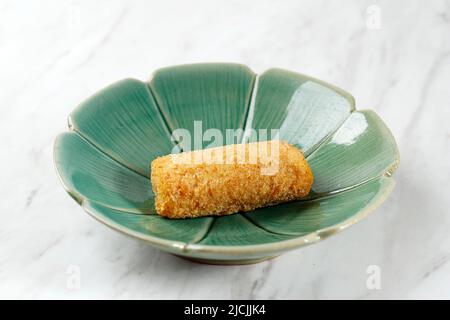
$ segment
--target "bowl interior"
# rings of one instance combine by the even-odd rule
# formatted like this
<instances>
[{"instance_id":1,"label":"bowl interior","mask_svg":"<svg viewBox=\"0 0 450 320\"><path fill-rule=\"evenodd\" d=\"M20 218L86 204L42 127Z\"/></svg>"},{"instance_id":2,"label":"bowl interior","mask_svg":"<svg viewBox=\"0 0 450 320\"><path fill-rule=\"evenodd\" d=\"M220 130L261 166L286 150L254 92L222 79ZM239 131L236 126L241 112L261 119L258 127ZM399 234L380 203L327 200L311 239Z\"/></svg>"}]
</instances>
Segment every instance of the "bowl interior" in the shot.
<instances>
[{"instance_id":1,"label":"bowl interior","mask_svg":"<svg viewBox=\"0 0 450 320\"><path fill-rule=\"evenodd\" d=\"M353 98L347 93L321 81L302 75L273 68L258 76L244 66L233 64L198 64L159 69L147 83L132 79L123 80L111 85L92 96L73 111L69 118L69 132L61 134L55 142L55 164L64 187L93 216L118 230L173 252L189 255L190 250L208 253L212 248L245 252L245 246L259 246L261 254L284 249L279 243L307 244L312 234L320 238L344 228L380 204L392 189L394 183L390 175L396 169L399 159L395 140L382 120L372 111L355 111ZM228 129L234 129L234 136L221 143L238 143L244 141L250 131L278 129L280 138L297 146L303 150L316 177L308 199L260 209L249 213L216 218L210 217L182 220L168 220L156 215L150 181L150 163L155 157L183 150L197 149L211 145L211 141L194 138L209 129L217 130L226 138ZM173 140L170 135L178 129L185 129L193 139ZM197 145L191 141L203 141Z\"/></svg>"}]
</instances>

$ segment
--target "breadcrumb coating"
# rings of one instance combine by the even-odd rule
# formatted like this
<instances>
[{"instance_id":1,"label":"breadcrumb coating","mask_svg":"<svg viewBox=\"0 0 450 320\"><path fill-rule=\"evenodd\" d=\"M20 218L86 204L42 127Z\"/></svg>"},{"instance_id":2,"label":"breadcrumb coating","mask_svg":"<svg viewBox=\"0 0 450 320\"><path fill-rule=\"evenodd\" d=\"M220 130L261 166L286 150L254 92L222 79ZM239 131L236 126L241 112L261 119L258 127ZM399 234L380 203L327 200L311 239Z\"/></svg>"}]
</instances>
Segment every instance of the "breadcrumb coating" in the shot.
<instances>
[{"instance_id":1,"label":"breadcrumb coating","mask_svg":"<svg viewBox=\"0 0 450 320\"><path fill-rule=\"evenodd\" d=\"M283 141L272 140L270 141L231 145L221 147L169 155L157 158L151 162L151 179L153 190L156 196L156 210L159 215L171 218L189 218L216 215L227 215L242 211L250 211L260 207L271 205L304 197L309 194L313 181L313 174L301 150Z\"/></svg>"}]
</instances>

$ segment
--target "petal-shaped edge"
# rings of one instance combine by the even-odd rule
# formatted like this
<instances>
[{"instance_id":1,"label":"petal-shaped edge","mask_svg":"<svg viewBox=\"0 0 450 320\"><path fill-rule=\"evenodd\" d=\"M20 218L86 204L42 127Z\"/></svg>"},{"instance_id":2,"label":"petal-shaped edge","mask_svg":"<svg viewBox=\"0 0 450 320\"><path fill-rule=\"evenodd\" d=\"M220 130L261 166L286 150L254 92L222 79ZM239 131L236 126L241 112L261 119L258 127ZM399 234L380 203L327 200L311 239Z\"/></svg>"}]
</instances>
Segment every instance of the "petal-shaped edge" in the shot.
<instances>
[{"instance_id":1,"label":"petal-shaped edge","mask_svg":"<svg viewBox=\"0 0 450 320\"><path fill-rule=\"evenodd\" d=\"M248 213L247 217L257 225L266 230L280 234L295 235L304 235L337 225L353 217L366 207L378 202L379 198L387 191L393 190L394 182L393 178L381 177L379 179L373 180L349 190L325 197L308 201L300 201L287 203L278 205L276 209L264 208Z\"/></svg>"},{"instance_id":2,"label":"petal-shaped edge","mask_svg":"<svg viewBox=\"0 0 450 320\"><path fill-rule=\"evenodd\" d=\"M191 242L187 243L163 239L143 234L138 235L134 232L123 228L117 228L118 230L146 241L157 247L177 254L200 258L241 259L244 257L263 257L269 254L279 253L291 249L301 246L313 243L340 231L360 220L382 203L393 188L393 180L389 179L392 183L391 187L385 189L379 197L378 195L376 201L372 201L358 213L344 221L337 224L305 235L295 236L291 239L259 244L220 246L222 245L209 245L199 244ZM98 203L92 202L87 200L72 186L67 185L58 165L57 160L61 158L58 152L58 138L55 144L55 163L61 179L66 189L87 211L92 210L90 204L98 205ZM116 229L113 223L107 219L98 219L106 224ZM207 242L208 233L206 230L205 237L200 240ZM388 169L388 173L396 167L394 166ZM121 164L112 159L108 159L119 165ZM294 235L288 234L279 234L291 237ZM270 233L276 234L278 233L265 229ZM107 205L106 209L114 209ZM110 191L106 189L105 196ZM113 194L117 190L111 190ZM340 192L346 191L341 188ZM142 211L138 210L139 214ZM364 183L371 183L371 181ZM355 187L358 188L363 185ZM101 154L103 153L96 150ZM105 154L104 157L108 158ZM382 179L388 179L383 177ZM122 210L122 208L117 209Z\"/></svg>"},{"instance_id":3,"label":"petal-shaped edge","mask_svg":"<svg viewBox=\"0 0 450 320\"><path fill-rule=\"evenodd\" d=\"M174 147L169 131L160 113L153 97L146 83L132 79L126 79L115 83L101 90L89 98L73 111L69 117L69 126L84 137L109 156L146 177L150 177L150 163L154 158L170 153Z\"/></svg>"},{"instance_id":4,"label":"petal-shaped edge","mask_svg":"<svg viewBox=\"0 0 450 320\"><path fill-rule=\"evenodd\" d=\"M115 229L129 235L132 235L138 238L143 238L156 240L171 246L175 246L181 248L188 243L195 243L202 239L207 232L212 221L212 217L207 217L195 219L181 219L173 220L167 219L158 215L142 215L124 212L116 210L88 201L83 204L84 209L95 218Z\"/></svg>"},{"instance_id":5,"label":"petal-shaped edge","mask_svg":"<svg viewBox=\"0 0 450 320\"><path fill-rule=\"evenodd\" d=\"M250 259L261 257L273 256L292 249L312 244L325 239L344 230L360 221L382 204L394 188L396 182L392 178L384 176L376 180L367 183L374 187L371 200L367 202L365 206L361 207L359 211L350 216L344 220L328 227L322 228L306 234L294 236L295 230L290 234L286 233L286 229L283 231L285 236L291 236L292 238L288 240L255 245L253 244L236 246L218 245L188 244L185 250L185 254L191 257L203 259L241 259L245 258ZM278 233L278 226L267 219L264 229L268 231L272 229ZM328 201L326 205L331 205L332 200L320 199L316 201ZM344 194L338 194L331 197L339 197ZM207 241L208 234L203 241ZM255 221L255 229L258 222ZM363 185L356 188L364 187ZM349 190L346 192L353 192Z\"/></svg>"},{"instance_id":6,"label":"petal-shaped edge","mask_svg":"<svg viewBox=\"0 0 450 320\"><path fill-rule=\"evenodd\" d=\"M313 153L307 159L314 175L314 182L310 198L347 189L387 173L392 173L396 168L399 162L399 154L395 140L388 128L375 112L368 110L353 112L340 128L330 137Z\"/></svg>"},{"instance_id":7,"label":"petal-shaped edge","mask_svg":"<svg viewBox=\"0 0 450 320\"><path fill-rule=\"evenodd\" d=\"M293 211L289 213L290 217L278 212L264 212L267 208L248 214L239 214L215 219L211 217L181 220L170 220L157 216L134 215L109 208L87 201L83 202L83 208L95 218L112 228L125 234L145 241L158 248L177 254L189 257L223 259L243 259L275 255L287 250L306 245L322 240L347 228L363 219L366 215L380 206L395 186L395 182L392 178L384 176L352 189L324 198L312 200L310 204L295 202L281 206L293 205L282 210ZM305 221L313 220L317 229L305 227ZM305 212L297 213L298 206L306 205ZM303 214L307 215L306 219Z\"/></svg>"},{"instance_id":8,"label":"petal-shaped edge","mask_svg":"<svg viewBox=\"0 0 450 320\"><path fill-rule=\"evenodd\" d=\"M117 209L136 213L155 214L154 203L154 194L152 193L150 180L131 170L103 153L90 143L78 134L74 132L67 132L59 135L56 139L54 149L54 162L60 179L66 190L77 202L81 203L86 199Z\"/></svg>"},{"instance_id":9,"label":"petal-shaped edge","mask_svg":"<svg viewBox=\"0 0 450 320\"><path fill-rule=\"evenodd\" d=\"M96 219L110 227L129 236L142 240L157 248L176 254L188 257L207 259L228 260L235 260L251 259L276 255L288 250L315 243L348 228L361 220L383 203L394 187L395 182L392 178L384 176L351 190L325 198L314 200L327 209L332 208L333 212L341 211L341 215L330 217L325 214L319 224L322 228L306 233L298 233L299 222L302 214L297 215L298 222L295 218L281 221L276 220L276 213L263 219L254 219L256 212L251 217L247 215L254 224L249 223L243 215L239 214L220 218L213 221L211 217L183 220L170 220L157 216L151 216L135 215L122 212L87 201L83 202L83 208ZM345 214L345 210L354 206L351 202L355 194L361 206L357 212L353 211L349 214ZM246 232L259 237L260 241L246 243L244 236ZM225 225L229 222L226 218L231 218L238 228L237 232ZM231 242L224 245L219 236L225 236ZM366 190L370 196L365 196Z\"/></svg>"},{"instance_id":10,"label":"petal-shaped edge","mask_svg":"<svg viewBox=\"0 0 450 320\"><path fill-rule=\"evenodd\" d=\"M354 98L348 93L338 88L319 80L301 74L279 69L270 69L258 77L255 100L250 107L246 129L247 133L250 129L261 130L279 129L280 139L285 140L301 148L306 155L312 152L321 142L341 125L354 109Z\"/></svg>"},{"instance_id":11,"label":"petal-shaped edge","mask_svg":"<svg viewBox=\"0 0 450 320\"><path fill-rule=\"evenodd\" d=\"M246 66L235 64L208 63L176 66L160 69L154 73L149 83L152 92L162 113L172 132L177 129L186 129L192 136L198 145L190 141L179 141L182 148L186 151L213 146L223 145L227 141L208 141L202 142L202 133L206 130L211 128L220 130L223 140L226 140L226 129L243 129L251 98L254 83L256 75ZM194 131L194 121L202 121L201 125ZM240 142L242 133L235 139L234 143Z\"/></svg>"}]
</instances>

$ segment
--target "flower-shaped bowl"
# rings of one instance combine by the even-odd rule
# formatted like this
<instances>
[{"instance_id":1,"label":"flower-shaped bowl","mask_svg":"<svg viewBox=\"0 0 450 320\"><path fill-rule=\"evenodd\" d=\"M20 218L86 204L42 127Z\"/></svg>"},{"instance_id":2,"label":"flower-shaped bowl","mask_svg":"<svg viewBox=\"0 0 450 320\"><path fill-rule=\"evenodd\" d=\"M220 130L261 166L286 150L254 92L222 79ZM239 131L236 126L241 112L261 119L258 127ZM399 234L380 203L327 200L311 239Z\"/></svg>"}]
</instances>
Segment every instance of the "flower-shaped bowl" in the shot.
<instances>
[{"instance_id":1,"label":"flower-shaped bowl","mask_svg":"<svg viewBox=\"0 0 450 320\"><path fill-rule=\"evenodd\" d=\"M79 105L69 116L69 131L58 135L54 147L54 160L58 175L65 189L90 215L112 228L162 250L190 259L208 263L229 264L253 263L276 256L286 251L315 243L353 225L379 206L388 196L394 185L392 175L399 162L399 153L393 136L380 118L371 110L356 111L353 96L329 84L307 76L278 69L271 69L257 76L247 67L236 64L195 64L170 67L157 70L148 82L131 79L119 81L101 90ZM302 149L313 171L315 180L310 195L305 199L228 216L173 220L156 215L150 177L150 163L156 157L176 151L177 145L170 134L176 129L194 130L194 121L201 121L204 130L215 128L224 133L228 129L279 129L279 137Z\"/></svg>"}]
</instances>

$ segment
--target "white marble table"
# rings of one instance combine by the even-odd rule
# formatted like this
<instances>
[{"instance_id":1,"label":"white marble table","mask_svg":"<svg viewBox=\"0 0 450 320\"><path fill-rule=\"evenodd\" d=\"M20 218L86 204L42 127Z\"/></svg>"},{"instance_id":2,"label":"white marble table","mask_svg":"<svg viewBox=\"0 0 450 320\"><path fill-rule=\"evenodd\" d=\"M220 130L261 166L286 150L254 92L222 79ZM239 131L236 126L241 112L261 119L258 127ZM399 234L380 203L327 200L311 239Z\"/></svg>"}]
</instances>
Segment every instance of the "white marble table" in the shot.
<instances>
[{"instance_id":1,"label":"white marble table","mask_svg":"<svg viewBox=\"0 0 450 320\"><path fill-rule=\"evenodd\" d=\"M10 1L0 0L0 140L2 144L0 191L0 298L195 298L287 298L291 299L318 298L368 299L389 298L450 298L450 1L315 1ZM224 61L245 63L258 73L273 66L299 71L332 82L354 94L358 108L372 108L386 121L397 139L401 153L401 165L396 174L397 186L389 200L373 214L349 230L315 245L286 254L274 260L250 266L220 267L190 263L123 236L94 221L64 192L54 172L52 154L54 136L66 129L66 116L82 99L111 82L127 77L146 80L154 69L168 65L205 61ZM368 269L373 264L381 271L381 288L367 287Z\"/></svg>"}]
</instances>

